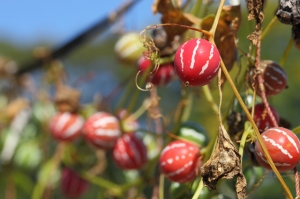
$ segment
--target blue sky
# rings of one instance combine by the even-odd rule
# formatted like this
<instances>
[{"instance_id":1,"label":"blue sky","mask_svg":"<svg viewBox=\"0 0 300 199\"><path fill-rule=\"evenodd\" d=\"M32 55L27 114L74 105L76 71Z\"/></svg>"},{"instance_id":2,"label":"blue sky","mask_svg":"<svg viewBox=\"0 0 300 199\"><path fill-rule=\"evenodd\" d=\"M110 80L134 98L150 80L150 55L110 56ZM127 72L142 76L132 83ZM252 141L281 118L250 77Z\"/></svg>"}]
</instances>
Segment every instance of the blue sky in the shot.
<instances>
[{"instance_id":1,"label":"blue sky","mask_svg":"<svg viewBox=\"0 0 300 199\"><path fill-rule=\"evenodd\" d=\"M30 44L45 40L49 40L55 43L64 42L96 22L121 5L125 0L88 0L84 1L80 0L75 1L73 0L32 0L20 1L8 0L1 3L0 22L0 39L12 41L17 44ZM139 31L151 23L155 23L159 20L159 15L153 16L151 10L152 0L140 0L129 13L124 15L124 22L126 30L131 31Z\"/></svg>"}]
</instances>

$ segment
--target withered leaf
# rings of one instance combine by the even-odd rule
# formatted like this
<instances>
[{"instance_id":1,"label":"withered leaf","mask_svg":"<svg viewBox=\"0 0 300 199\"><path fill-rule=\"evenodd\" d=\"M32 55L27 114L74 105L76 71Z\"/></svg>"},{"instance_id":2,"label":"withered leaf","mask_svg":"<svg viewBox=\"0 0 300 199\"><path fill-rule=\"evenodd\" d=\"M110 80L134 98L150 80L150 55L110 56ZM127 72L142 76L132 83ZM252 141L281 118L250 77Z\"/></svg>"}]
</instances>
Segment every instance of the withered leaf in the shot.
<instances>
[{"instance_id":1,"label":"withered leaf","mask_svg":"<svg viewBox=\"0 0 300 199\"><path fill-rule=\"evenodd\" d=\"M219 129L219 133L215 149L209 160L201 167L200 171L202 178L203 176L203 181L204 185L210 189L216 189L217 182L221 179L231 179L237 175L236 190L238 198L241 199L245 198L246 192L246 180L242 172L241 161L241 157L230 139L230 138L223 125L220 125Z\"/></svg>"},{"instance_id":2,"label":"withered leaf","mask_svg":"<svg viewBox=\"0 0 300 199\"><path fill-rule=\"evenodd\" d=\"M249 11L248 18L248 20L256 19L256 24L254 32L250 34L247 38L255 45L257 45L259 38L261 34L262 23L264 18L263 10L264 4L264 0L247 0L247 7Z\"/></svg>"},{"instance_id":3,"label":"withered leaf","mask_svg":"<svg viewBox=\"0 0 300 199\"><path fill-rule=\"evenodd\" d=\"M181 10L172 10L163 14L161 20L162 23L172 23L184 25L189 26L193 24L190 20L185 17ZM164 28L166 31L168 36L168 40L170 41L174 41L173 40L176 35L181 35L188 29L177 26L164 26Z\"/></svg>"},{"instance_id":4,"label":"withered leaf","mask_svg":"<svg viewBox=\"0 0 300 199\"><path fill-rule=\"evenodd\" d=\"M152 11L155 15L158 12L163 14L171 10L174 10L175 8L173 4L172 5L172 0L154 0L153 4L152 5Z\"/></svg>"},{"instance_id":5,"label":"withered leaf","mask_svg":"<svg viewBox=\"0 0 300 199\"><path fill-rule=\"evenodd\" d=\"M225 21L225 17L228 15L222 15L218 23L214 39L223 61L228 71L230 71L234 65L235 62L237 58L237 51L235 41L235 30L232 29L230 25L230 21ZM209 16L202 20L201 27L205 30L209 30L212 26L215 17L213 16ZM222 72L222 84L225 80L224 75Z\"/></svg>"},{"instance_id":6,"label":"withered leaf","mask_svg":"<svg viewBox=\"0 0 300 199\"><path fill-rule=\"evenodd\" d=\"M68 86L64 85L59 85L57 88L55 98L55 103L57 107L58 110L62 112L68 111L69 112L75 112L78 110L80 103L79 101L81 96L81 92Z\"/></svg>"},{"instance_id":7,"label":"withered leaf","mask_svg":"<svg viewBox=\"0 0 300 199\"><path fill-rule=\"evenodd\" d=\"M261 31L260 30L256 30L249 35L246 37L254 44L252 45L257 45L259 41L259 36L261 35Z\"/></svg>"},{"instance_id":8,"label":"withered leaf","mask_svg":"<svg viewBox=\"0 0 300 199\"><path fill-rule=\"evenodd\" d=\"M230 5L224 5L222 11L222 19L228 23L233 31L237 32L241 24L242 17L241 10L241 6L239 5L234 6Z\"/></svg>"}]
</instances>

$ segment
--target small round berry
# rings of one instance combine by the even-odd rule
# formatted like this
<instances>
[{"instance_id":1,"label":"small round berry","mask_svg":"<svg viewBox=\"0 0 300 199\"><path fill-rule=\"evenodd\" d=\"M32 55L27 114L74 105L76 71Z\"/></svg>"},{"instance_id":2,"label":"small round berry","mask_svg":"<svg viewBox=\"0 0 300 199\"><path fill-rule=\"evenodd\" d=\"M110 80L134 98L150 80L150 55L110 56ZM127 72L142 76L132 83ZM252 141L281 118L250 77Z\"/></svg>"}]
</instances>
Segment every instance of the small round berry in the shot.
<instances>
[{"instance_id":1,"label":"small round berry","mask_svg":"<svg viewBox=\"0 0 300 199\"><path fill-rule=\"evenodd\" d=\"M71 141L78 137L81 134L84 123L84 121L83 117L77 114L68 112L62 112L64 113L59 113L55 115L52 119L50 123L50 131L53 137L58 140L63 141Z\"/></svg>"},{"instance_id":2,"label":"small round berry","mask_svg":"<svg viewBox=\"0 0 300 199\"><path fill-rule=\"evenodd\" d=\"M168 144L163 150L160 156L159 162L159 166L162 173L164 173L167 178L172 181L175 182L183 183L194 180L196 176L196 168L201 163L199 158L200 156L200 152L198 148L194 144L179 140L177 140Z\"/></svg>"},{"instance_id":3,"label":"small round berry","mask_svg":"<svg viewBox=\"0 0 300 199\"><path fill-rule=\"evenodd\" d=\"M267 130L261 134L262 138L267 149L277 169L281 172L290 170L294 168L298 163L300 159L300 145L299 140L295 134L291 131L285 128L279 127L275 127ZM256 141L255 146L255 155L257 160L261 166L267 169L272 170L266 158L258 141Z\"/></svg>"},{"instance_id":4,"label":"small round berry","mask_svg":"<svg viewBox=\"0 0 300 199\"><path fill-rule=\"evenodd\" d=\"M127 133L118 139L114 147L113 152L113 158L115 162L120 168L125 169L139 169L146 163L147 159L147 151L146 147L141 139L140 139L133 133Z\"/></svg>"},{"instance_id":5,"label":"small round berry","mask_svg":"<svg viewBox=\"0 0 300 199\"><path fill-rule=\"evenodd\" d=\"M262 131L266 130L267 128L274 127L272 122L271 118L267 112L267 110L264 105L263 103L258 103L260 104L256 104L254 108L254 118L253 118L259 130ZM274 116L277 123L279 123L279 119L280 119L278 114L275 108L269 105L270 109ZM250 113L251 113L252 109L249 109Z\"/></svg>"},{"instance_id":6,"label":"small round berry","mask_svg":"<svg viewBox=\"0 0 300 199\"><path fill-rule=\"evenodd\" d=\"M61 181L61 189L63 194L68 198L78 198L82 196L87 190L89 186L88 182L81 178L76 172L69 168L65 168L62 170Z\"/></svg>"},{"instance_id":7,"label":"small round berry","mask_svg":"<svg viewBox=\"0 0 300 199\"><path fill-rule=\"evenodd\" d=\"M91 143L97 147L108 150L113 148L114 145L117 139L120 137L121 133L118 119L112 115L108 113L104 112L97 112L88 118L84 126L84 131L86 140Z\"/></svg>"},{"instance_id":8,"label":"small round berry","mask_svg":"<svg viewBox=\"0 0 300 199\"><path fill-rule=\"evenodd\" d=\"M175 71L181 81L187 86L202 86L207 84L212 81L217 74L218 70L220 66L220 55L218 50L213 44L208 41L204 39L191 39L180 46L177 50L175 55L174 62Z\"/></svg>"},{"instance_id":9,"label":"small round berry","mask_svg":"<svg viewBox=\"0 0 300 199\"><path fill-rule=\"evenodd\" d=\"M272 96L276 95L280 93L285 89L286 89L287 83L287 77L285 72L283 68L277 63L273 61L269 60L262 60L260 66L262 73L262 78L266 96ZM251 87L252 88L254 72L252 71L251 70L249 80ZM256 83L257 89L258 87L258 83ZM260 92L257 93L260 94Z\"/></svg>"},{"instance_id":10,"label":"small round berry","mask_svg":"<svg viewBox=\"0 0 300 199\"><path fill-rule=\"evenodd\" d=\"M131 64L136 63L136 62L142 54L145 49L141 41L140 40L140 35L137 33L132 32L130 33L124 34L124 35L120 37L120 38L115 45L115 52L120 61L126 63Z\"/></svg>"},{"instance_id":11,"label":"small round berry","mask_svg":"<svg viewBox=\"0 0 300 199\"><path fill-rule=\"evenodd\" d=\"M149 77L149 81L153 84L157 86L163 86L168 84L172 79L175 73L174 74L174 69L173 64L169 63L165 64L163 64L159 66L159 67L153 76L154 77ZM141 57L138 62L138 69L142 71L144 71L148 69L149 66L150 68L152 64L151 60L147 59L146 59L143 57Z\"/></svg>"}]
</instances>

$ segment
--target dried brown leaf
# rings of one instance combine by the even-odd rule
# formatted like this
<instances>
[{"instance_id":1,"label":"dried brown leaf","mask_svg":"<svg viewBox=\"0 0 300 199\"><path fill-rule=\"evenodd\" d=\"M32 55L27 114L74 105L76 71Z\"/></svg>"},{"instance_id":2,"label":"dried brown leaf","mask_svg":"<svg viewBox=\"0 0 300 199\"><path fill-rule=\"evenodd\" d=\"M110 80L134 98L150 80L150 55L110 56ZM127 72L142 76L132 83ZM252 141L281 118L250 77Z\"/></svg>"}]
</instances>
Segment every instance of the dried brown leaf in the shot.
<instances>
[{"instance_id":1,"label":"dried brown leaf","mask_svg":"<svg viewBox=\"0 0 300 199\"><path fill-rule=\"evenodd\" d=\"M264 18L263 10L264 6L264 0L247 0L247 7L249 11L248 18L248 20L252 20L254 19L256 20L256 24L254 32L249 35L248 36L247 38L255 45L257 45L259 38L261 34L262 23Z\"/></svg>"},{"instance_id":2,"label":"dried brown leaf","mask_svg":"<svg viewBox=\"0 0 300 199\"><path fill-rule=\"evenodd\" d=\"M173 5L171 0L154 0L154 3L152 5L152 11L155 15L158 12L162 14L163 14L172 10L176 10L175 9L174 5Z\"/></svg>"},{"instance_id":3,"label":"dried brown leaf","mask_svg":"<svg viewBox=\"0 0 300 199\"><path fill-rule=\"evenodd\" d=\"M227 22L230 26L232 31L237 32L241 24L242 17L241 10L241 6L239 5L235 6L227 5L223 7L222 14L222 19Z\"/></svg>"},{"instance_id":4,"label":"dried brown leaf","mask_svg":"<svg viewBox=\"0 0 300 199\"><path fill-rule=\"evenodd\" d=\"M77 90L72 88L65 85L62 85L58 86L55 97L55 103L57 107L58 110L62 112L75 112L78 110L80 103L79 101L81 96L81 92Z\"/></svg>"},{"instance_id":5,"label":"dried brown leaf","mask_svg":"<svg viewBox=\"0 0 300 199\"><path fill-rule=\"evenodd\" d=\"M261 33L260 29L259 31L256 30L249 35L246 37L254 44L252 45L257 45L258 44Z\"/></svg>"},{"instance_id":6,"label":"dried brown leaf","mask_svg":"<svg viewBox=\"0 0 300 199\"><path fill-rule=\"evenodd\" d=\"M188 18L186 18L182 11L178 10L172 10L163 14L161 20L162 23L172 23L184 25L189 26L193 24ZM177 35L181 35L188 29L177 26L164 26L164 30L165 29L168 36L168 38L169 42L173 41L174 37Z\"/></svg>"},{"instance_id":7,"label":"dried brown leaf","mask_svg":"<svg viewBox=\"0 0 300 199\"><path fill-rule=\"evenodd\" d=\"M241 157L231 140L223 125L220 125L218 138L217 140L216 147L213 153L208 161L202 166L200 170L204 185L210 189L216 189L217 182L221 179L231 179L237 175L236 190L238 198L241 199L245 198L246 190L246 181L244 176L242 172L241 161Z\"/></svg>"},{"instance_id":8,"label":"dried brown leaf","mask_svg":"<svg viewBox=\"0 0 300 199\"><path fill-rule=\"evenodd\" d=\"M222 15L222 16L219 21L217 27L215 34L215 42L224 63L229 72L232 68L237 58L237 53L235 41L235 30L232 29L228 20L226 22L224 17L227 15ZM214 16L210 16L202 20L201 26L204 30L208 30L210 29L212 25L214 20ZM222 83L225 80L224 75L222 75Z\"/></svg>"}]
</instances>

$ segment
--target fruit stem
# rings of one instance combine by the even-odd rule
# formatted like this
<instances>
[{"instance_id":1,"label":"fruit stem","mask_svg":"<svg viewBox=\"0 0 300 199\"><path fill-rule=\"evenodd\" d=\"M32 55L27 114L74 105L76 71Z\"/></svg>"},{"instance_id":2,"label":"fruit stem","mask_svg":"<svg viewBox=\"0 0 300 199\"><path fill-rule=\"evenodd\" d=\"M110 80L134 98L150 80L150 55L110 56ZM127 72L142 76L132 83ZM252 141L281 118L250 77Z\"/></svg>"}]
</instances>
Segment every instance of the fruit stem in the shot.
<instances>
[{"instance_id":1,"label":"fruit stem","mask_svg":"<svg viewBox=\"0 0 300 199\"><path fill-rule=\"evenodd\" d=\"M104 188L108 190L109 190L109 192L115 196L119 196L122 195L122 190L120 186L107 180L100 177L98 177L87 172L82 172L81 175L81 177L89 182L99 186L100 187Z\"/></svg>"},{"instance_id":2,"label":"fruit stem","mask_svg":"<svg viewBox=\"0 0 300 199\"><path fill-rule=\"evenodd\" d=\"M185 86L181 86L181 98L177 106L176 111L174 115L174 119L173 124L174 122L174 127L173 127L171 132L174 134L177 134L179 132L179 128L180 128L182 122L183 114L187 105L188 102L189 104L188 97L188 92L186 87ZM168 143L170 140L167 141L167 142Z\"/></svg>"},{"instance_id":3,"label":"fruit stem","mask_svg":"<svg viewBox=\"0 0 300 199\"><path fill-rule=\"evenodd\" d=\"M125 107L126 101L128 100L128 96L130 96L133 91L135 87L134 81L130 81L126 86L124 93L121 98L118 102L116 106L116 110L117 110L121 108Z\"/></svg>"},{"instance_id":4,"label":"fruit stem","mask_svg":"<svg viewBox=\"0 0 300 199\"><path fill-rule=\"evenodd\" d=\"M260 95L262 99L266 109L269 116L270 117L274 127L278 127L277 121L276 120L273 114L273 113L270 108L269 104L267 100L263 83L262 75L259 73L257 74L258 84ZM260 71L260 60L261 44L261 40L259 37L258 41L256 49L257 49L256 53L256 59L255 66L257 71ZM257 36L260 37L260 36L261 35Z\"/></svg>"},{"instance_id":5,"label":"fruit stem","mask_svg":"<svg viewBox=\"0 0 300 199\"><path fill-rule=\"evenodd\" d=\"M165 176L162 174L160 174L159 181L159 191L158 195L159 193L158 199L164 199L164 182Z\"/></svg>"},{"instance_id":6,"label":"fruit stem","mask_svg":"<svg viewBox=\"0 0 300 199\"><path fill-rule=\"evenodd\" d=\"M271 29L275 24L277 21L278 20L276 16L273 17L273 18L267 26L263 32L261 36L261 40L263 40L267 34L268 34Z\"/></svg>"},{"instance_id":7,"label":"fruit stem","mask_svg":"<svg viewBox=\"0 0 300 199\"><path fill-rule=\"evenodd\" d=\"M197 188L192 198L193 199L198 199L202 190L203 186L203 182L202 177L201 177Z\"/></svg>"},{"instance_id":8,"label":"fruit stem","mask_svg":"<svg viewBox=\"0 0 300 199\"><path fill-rule=\"evenodd\" d=\"M297 167L294 168L295 183L296 194L296 198L299 198L300 196L299 180L299 177Z\"/></svg>"},{"instance_id":9,"label":"fruit stem","mask_svg":"<svg viewBox=\"0 0 300 199\"><path fill-rule=\"evenodd\" d=\"M293 130L292 128L292 132L296 133L294 134L299 134L300 132L300 126L295 127Z\"/></svg>"},{"instance_id":10,"label":"fruit stem","mask_svg":"<svg viewBox=\"0 0 300 199\"><path fill-rule=\"evenodd\" d=\"M281 59L279 63L279 65L283 67L285 64L288 57L288 55L289 55L293 45L293 38L291 37L287 46L285 49L285 50Z\"/></svg>"},{"instance_id":11,"label":"fruit stem","mask_svg":"<svg viewBox=\"0 0 300 199\"><path fill-rule=\"evenodd\" d=\"M164 129L164 125L161 119L161 115L159 107L159 103L158 99L159 99L157 92L157 87L155 86L153 86L153 88L150 92L150 98L153 103L152 104L150 108L150 112L153 117L152 117L154 121L155 130L157 135L157 140L156 138L157 143L157 147L159 151L162 149L164 142L162 138L162 136Z\"/></svg>"},{"instance_id":12,"label":"fruit stem","mask_svg":"<svg viewBox=\"0 0 300 199\"><path fill-rule=\"evenodd\" d=\"M66 146L66 143L62 142L59 142L56 148L53 156L50 160L45 163L43 168L41 169L45 169L48 164L50 164L50 166L46 177L41 175L38 180L37 184L35 186L32 194L31 199L38 199L43 198L43 196L45 189L47 186L48 180L51 176L49 175L53 174L54 171L57 170L61 161L62 155Z\"/></svg>"},{"instance_id":13,"label":"fruit stem","mask_svg":"<svg viewBox=\"0 0 300 199\"><path fill-rule=\"evenodd\" d=\"M242 135L242 136L239 147L239 153L241 156L241 164L243 159L243 154L246 141L248 137L251 133L251 128L252 126L247 122L245 122L245 129Z\"/></svg>"},{"instance_id":14,"label":"fruit stem","mask_svg":"<svg viewBox=\"0 0 300 199\"><path fill-rule=\"evenodd\" d=\"M209 32L214 38L214 35L216 31L217 26L219 21L219 19L221 15L222 10L225 3L225 0L221 0L216 14L214 21L211 28ZM211 37L210 40L211 42Z\"/></svg>"},{"instance_id":15,"label":"fruit stem","mask_svg":"<svg viewBox=\"0 0 300 199\"><path fill-rule=\"evenodd\" d=\"M218 114L218 107L214 101L214 100L208 85L204 85L206 86L202 86L203 91L206 99L209 103L210 104L212 109L217 116Z\"/></svg>"},{"instance_id":16,"label":"fruit stem","mask_svg":"<svg viewBox=\"0 0 300 199\"><path fill-rule=\"evenodd\" d=\"M131 101L128 107L127 112L130 113L131 113L133 109L136 104L138 97L140 93L140 90L138 89L136 89L131 99ZM153 67L151 67L153 66L149 67L144 71L143 71L140 81L138 81L138 84L141 84L145 82L148 75L150 71L151 71ZM127 96L131 95L131 93L127 93L130 94L128 95Z\"/></svg>"}]
</instances>

